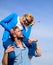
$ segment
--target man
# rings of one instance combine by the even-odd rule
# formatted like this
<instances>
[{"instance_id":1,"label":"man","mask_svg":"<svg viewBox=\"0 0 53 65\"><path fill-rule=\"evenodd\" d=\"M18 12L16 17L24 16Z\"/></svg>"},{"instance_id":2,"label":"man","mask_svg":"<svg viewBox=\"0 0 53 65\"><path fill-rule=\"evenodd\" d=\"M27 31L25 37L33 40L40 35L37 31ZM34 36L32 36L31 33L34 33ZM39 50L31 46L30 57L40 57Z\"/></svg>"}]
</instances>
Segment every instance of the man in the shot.
<instances>
[{"instance_id":1,"label":"man","mask_svg":"<svg viewBox=\"0 0 53 65\"><path fill-rule=\"evenodd\" d=\"M28 55L28 49L22 41L23 36L21 32L18 27L15 27L13 28L14 32L12 35L13 41L14 39L13 46L9 45L8 46L4 53L3 60L2 61L2 65L31 65ZM15 54L14 58L9 59L9 55L8 57L9 53L11 53L12 52L16 53ZM9 41L9 43L10 43L10 42Z\"/></svg>"},{"instance_id":2,"label":"man","mask_svg":"<svg viewBox=\"0 0 53 65\"><path fill-rule=\"evenodd\" d=\"M25 38L29 39L28 42L25 43L28 43L29 42L32 43L33 42L32 46L33 46L33 49L32 49L32 47L31 48L30 50L32 50L33 51L33 49L38 51L38 56L41 56L40 48L38 44L36 45L36 42L33 42L34 40L33 39L29 39L29 36L31 31L31 27L32 27L32 25L34 24L34 19L33 16L31 14L26 14L21 17L18 16L17 14L14 13L5 18L5 19L0 22L1 25L5 28L5 30L3 35L3 44L4 46L7 47L8 44L10 44L5 41L8 41L8 39L10 35L10 32L12 34L14 33L12 29L14 26L18 26L21 29L22 33L24 35ZM33 57L35 55L35 52L33 53ZM28 53L31 54L32 52ZM26 27L28 30L26 30ZM36 50L35 48L37 48ZM25 39L24 40L25 41ZM4 43L6 43L4 44ZM28 46L28 45L27 46Z\"/></svg>"},{"instance_id":3,"label":"man","mask_svg":"<svg viewBox=\"0 0 53 65\"><path fill-rule=\"evenodd\" d=\"M40 50L39 46L37 49L37 43L38 42L34 41L30 43L29 43L27 38L23 37L22 39L22 43L23 41L24 43L28 48L29 52L28 50L28 55L31 60L33 56L38 57L42 54L41 53L39 50ZM9 45L13 46L13 42L14 42L12 38L12 35L11 38L10 38L5 42L3 44L4 49L6 50ZM9 59L14 58L15 54L16 53L13 52L9 53ZM14 27L17 28L17 27L18 26ZM13 34L14 34L14 33L13 32ZM36 52L36 53L35 54L35 52Z\"/></svg>"}]
</instances>

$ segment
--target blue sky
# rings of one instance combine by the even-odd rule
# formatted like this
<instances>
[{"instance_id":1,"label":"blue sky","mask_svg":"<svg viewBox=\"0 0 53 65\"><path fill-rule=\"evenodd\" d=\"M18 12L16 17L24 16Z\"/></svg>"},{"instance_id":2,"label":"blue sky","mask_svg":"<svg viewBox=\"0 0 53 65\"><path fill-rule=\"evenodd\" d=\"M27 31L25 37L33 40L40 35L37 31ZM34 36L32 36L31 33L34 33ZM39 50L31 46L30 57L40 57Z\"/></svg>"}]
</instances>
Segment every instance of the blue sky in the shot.
<instances>
[{"instance_id":1,"label":"blue sky","mask_svg":"<svg viewBox=\"0 0 53 65\"><path fill-rule=\"evenodd\" d=\"M53 46L53 0L0 0L0 21L11 13L14 12L15 12L20 16L21 16L26 13L30 13L34 16L35 22L34 26L32 27L32 31L30 37L37 39L36 38L39 40L40 48L41 46L42 56L39 58L35 58L33 57L32 61L32 65L36 65L34 64L39 65L53 65L53 60L52 62L53 58L53 50L52 52ZM3 60L2 59L4 50L2 44L2 37L4 29L4 27L3 29L0 25L0 60L1 60ZM40 21L40 23L36 22L39 21ZM1 65L2 65L1 62L1 61L0 62Z\"/></svg>"}]
</instances>

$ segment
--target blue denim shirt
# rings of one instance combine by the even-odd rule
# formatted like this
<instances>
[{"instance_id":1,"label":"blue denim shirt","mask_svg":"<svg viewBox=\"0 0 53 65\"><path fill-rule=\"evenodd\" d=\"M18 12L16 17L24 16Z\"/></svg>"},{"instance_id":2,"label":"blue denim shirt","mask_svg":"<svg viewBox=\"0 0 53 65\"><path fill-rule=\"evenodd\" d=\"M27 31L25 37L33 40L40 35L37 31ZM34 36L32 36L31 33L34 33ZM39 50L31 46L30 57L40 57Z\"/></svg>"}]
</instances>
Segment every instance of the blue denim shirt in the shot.
<instances>
[{"instance_id":1,"label":"blue denim shirt","mask_svg":"<svg viewBox=\"0 0 53 65\"><path fill-rule=\"evenodd\" d=\"M35 52L36 46L36 42L34 40L30 45L30 42L29 44L27 40L29 40L25 38L21 41L23 42L24 42L24 43L28 48L28 57L32 57L36 55ZM6 50L9 45L13 46L14 44L13 45L13 40L11 38L7 38L9 39L5 42L3 42L3 46L5 50ZM15 57L15 52L11 52L7 55L9 55L9 59L12 59L8 62L14 63L12 61Z\"/></svg>"},{"instance_id":2,"label":"blue denim shirt","mask_svg":"<svg viewBox=\"0 0 53 65\"><path fill-rule=\"evenodd\" d=\"M8 42L12 42L8 44L4 46L6 47L5 48L6 50L7 46L11 45L14 46L14 52L10 52L8 55L8 65L31 65L28 55L28 49L23 42L23 48L22 49L18 47L15 43L15 42L12 43L13 42L9 39Z\"/></svg>"},{"instance_id":3,"label":"blue denim shirt","mask_svg":"<svg viewBox=\"0 0 53 65\"><path fill-rule=\"evenodd\" d=\"M28 55L28 49L23 42L23 48L18 47L14 42L15 49L14 47L15 55L15 57L13 65L31 65Z\"/></svg>"}]
</instances>

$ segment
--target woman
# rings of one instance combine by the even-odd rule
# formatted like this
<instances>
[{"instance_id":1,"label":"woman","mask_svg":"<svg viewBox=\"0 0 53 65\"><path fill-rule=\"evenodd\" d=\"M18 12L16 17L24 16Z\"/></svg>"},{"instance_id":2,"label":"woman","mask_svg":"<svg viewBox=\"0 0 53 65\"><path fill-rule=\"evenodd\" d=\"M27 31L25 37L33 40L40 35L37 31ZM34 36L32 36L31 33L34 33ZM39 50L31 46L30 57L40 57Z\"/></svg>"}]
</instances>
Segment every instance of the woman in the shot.
<instances>
[{"instance_id":1,"label":"woman","mask_svg":"<svg viewBox=\"0 0 53 65\"><path fill-rule=\"evenodd\" d=\"M6 47L6 42L8 39L10 35L10 33L13 34L14 33L12 28L16 26L18 26L20 30L21 30L23 35L24 35L25 38L29 39L29 40L30 44L31 42L32 44L33 48L32 50L29 51L31 51L30 54L31 54L34 48L34 50L38 51L37 50L39 48L38 52L39 51L37 54L39 54L39 57L41 55L40 50L39 46L35 44L37 43L35 42L36 43L33 42L33 44L32 41L34 41L33 39L30 39L29 38L32 26L34 23L34 19L32 15L30 14L25 14L21 17L19 17L16 13L12 13L14 14L11 14L0 22L0 23L5 29L3 36L3 43L4 45L4 42ZM34 51L32 55L31 56L35 55L35 51ZM24 39L24 41L25 41L25 40ZM27 43L27 45L28 45L28 44ZM37 48L37 49L36 49L36 48Z\"/></svg>"}]
</instances>

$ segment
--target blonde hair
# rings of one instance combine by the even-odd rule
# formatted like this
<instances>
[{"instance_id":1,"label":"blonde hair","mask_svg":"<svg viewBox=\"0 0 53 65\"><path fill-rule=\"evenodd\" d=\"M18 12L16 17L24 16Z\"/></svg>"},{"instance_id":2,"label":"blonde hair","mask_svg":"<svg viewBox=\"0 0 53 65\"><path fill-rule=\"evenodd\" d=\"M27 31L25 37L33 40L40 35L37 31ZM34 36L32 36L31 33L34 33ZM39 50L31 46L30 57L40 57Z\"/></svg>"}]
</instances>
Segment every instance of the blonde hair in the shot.
<instances>
[{"instance_id":1,"label":"blonde hair","mask_svg":"<svg viewBox=\"0 0 53 65\"><path fill-rule=\"evenodd\" d=\"M31 20L30 22L33 22L34 21L34 17L30 14L24 14L25 17L28 17L29 16Z\"/></svg>"}]
</instances>

